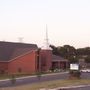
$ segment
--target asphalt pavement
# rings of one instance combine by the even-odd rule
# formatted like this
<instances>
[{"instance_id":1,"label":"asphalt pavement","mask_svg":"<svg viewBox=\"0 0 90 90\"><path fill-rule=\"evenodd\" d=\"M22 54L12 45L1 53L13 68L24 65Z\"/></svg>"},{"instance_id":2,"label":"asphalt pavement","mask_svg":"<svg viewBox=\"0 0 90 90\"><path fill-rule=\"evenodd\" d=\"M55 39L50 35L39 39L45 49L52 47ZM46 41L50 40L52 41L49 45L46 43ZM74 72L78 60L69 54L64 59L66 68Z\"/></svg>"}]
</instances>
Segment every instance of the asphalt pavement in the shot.
<instances>
[{"instance_id":1,"label":"asphalt pavement","mask_svg":"<svg viewBox=\"0 0 90 90\"><path fill-rule=\"evenodd\" d=\"M50 74L42 75L41 77L33 76L24 77L20 78L16 78L16 82L13 84L10 79L2 80L0 82L0 87L10 87L17 86L21 85L30 84L34 83L47 81L56 80L60 79L60 80L69 78L68 77L68 76L67 72L61 72L63 73L58 73Z\"/></svg>"},{"instance_id":2,"label":"asphalt pavement","mask_svg":"<svg viewBox=\"0 0 90 90\"><path fill-rule=\"evenodd\" d=\"M0 80L0 88L2 88L2 87L13 87L13 86L20 86L20 85L25 85L25 84L32 84L32 83L44 82L44 81L58 80L59 79L59 80L67 79L69 76L68 72L62 72L62 73L47 74L47 75L42 75L41 77L37 77L37 76L28 76L28 77L17 78L15 84L12 84L10 79L6 79L6 80ZM83 79L90 79L90 73L83 73L81 74L81 78L83 78ZM90 90L90 86L87 86L87 87L83 87L83 89L82 89L82 87L78 87L77 90ZM76 88L74 88L69 90L76 90ZM78 89L79 88L79 89Z\"/></svg>"}]
</instances>

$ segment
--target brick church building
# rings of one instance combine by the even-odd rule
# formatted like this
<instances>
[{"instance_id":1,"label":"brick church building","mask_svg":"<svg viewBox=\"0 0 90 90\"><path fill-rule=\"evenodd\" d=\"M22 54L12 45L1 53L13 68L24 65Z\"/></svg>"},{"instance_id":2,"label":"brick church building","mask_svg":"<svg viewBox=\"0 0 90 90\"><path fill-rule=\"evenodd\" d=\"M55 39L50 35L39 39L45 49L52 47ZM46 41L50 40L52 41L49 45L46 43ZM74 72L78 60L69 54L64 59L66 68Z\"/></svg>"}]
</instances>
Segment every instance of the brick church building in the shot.
<instances>
[{"instance_id":1,"label":"brick church building","mask_svg":"<svg viewBox=\"0 0 90 90\"><path fill-rule=\"evenodd\" d=\"M68 66L68 60L64 59L63 58L52 54L52 50L46 49L38 49L38 46L35 44L19 43L12 42L8 42L0 41L0 74L8 73L7 74L17 73L32 74L38 72L36 71L41 71L46 72L52 68L66 69Z\"/></svg>"}]
</instances>

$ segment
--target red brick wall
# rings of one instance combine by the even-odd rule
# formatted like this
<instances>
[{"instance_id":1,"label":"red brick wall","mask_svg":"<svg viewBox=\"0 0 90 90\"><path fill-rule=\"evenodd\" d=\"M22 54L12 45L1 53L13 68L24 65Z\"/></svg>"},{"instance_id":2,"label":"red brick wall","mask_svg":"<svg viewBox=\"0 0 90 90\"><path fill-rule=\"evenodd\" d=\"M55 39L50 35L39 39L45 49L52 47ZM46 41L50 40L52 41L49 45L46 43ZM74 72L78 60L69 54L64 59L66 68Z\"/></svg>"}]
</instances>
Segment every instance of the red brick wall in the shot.
<instances>
[{"instance_id":1,"label":"red brick wall","mask_svg":"<svg viewBox=\"0 0 90 90\"><path fill-rule=\"evenodd\" d=\"M41 58L41 62L45 62L43 64L45 63L45 65L42 65L41 68L42 70L47 71L51 68L52 60L51 62L52 56L52 51L50 50L41 50L41 56L40 56ZM43 61L44 60L46 61Z\"/></svg>"},{"instance_id":2,"label":"red brick wall","mask_svg":"<svg viewBox=\"0 0 90 90\"><path fill-rule=\"evenodd\" d=\"M6 62L0 62L0 73L7 73L8 71L8 63Z\"/></svg>"},{"instance_id":3,"label":"red brick wall","mask_svg":"<svg viewBox=\"0 0 90 90\"><path fill-rule=\"evenodd\" d=\"M13 60L9 61L9 63L0 63L0 67L8 71L8 73L19 73L19 72L27 74L35 73L37 70L37 56L35 52L36 51L32 51L32 52L25 55L19 57ZM44 59L45 63L46 64L42 65L41 66L41 70L46 71L47 71L51 68L52 60L51 62L52 56L52 51L50 50L41 50L40 53L40 59L41 65L43 61Z\"/></svg>"},{"instance_id":4,"label":"red brick wall","mask_svg":"<svg viewBox=\"0 0 90 90\"><path fill-rule=\"evenodd\" d=\"M35 60L36 56L35 57L35 53L33 50L32 52L17 58L18 59L13 60L9 62L8 69L9 73L15 73L22 72L20 73L30 74L35 72L36 70L35 64L36 66L35 62L36 64Z\"/></svg>"}]
</instances>

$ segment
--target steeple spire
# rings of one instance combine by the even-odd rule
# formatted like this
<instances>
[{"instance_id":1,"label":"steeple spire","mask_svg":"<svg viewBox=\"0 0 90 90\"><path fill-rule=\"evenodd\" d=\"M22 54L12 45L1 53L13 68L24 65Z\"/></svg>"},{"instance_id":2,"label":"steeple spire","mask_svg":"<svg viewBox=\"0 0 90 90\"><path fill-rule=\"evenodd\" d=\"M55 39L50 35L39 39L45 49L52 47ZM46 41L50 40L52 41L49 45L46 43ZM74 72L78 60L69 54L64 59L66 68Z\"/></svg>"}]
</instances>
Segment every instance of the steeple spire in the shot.
<instances>
[{"instance_id":1,"label":"steeple spire","mask_svg":"<svg viewBox=\"0 0 90 90\"><path fill-rule=\"evenodd\" d=\"M47 50L51 50L49 46L49 42L48 35L48 28L46 23L46 28L45 33L46 31L45 35L46 33L45 37L44 46L41 48Z\"/></svg>"},{"instance_id":2,"label":"steeple spire","mask_svg":"<svg viewBox=\"0 0 90 90\"><path fill-rule=\"evenodd\" d=\"M46 40L45 38L46 44L46 49L49 49L49 44L48 33L48 28L46 23Z\"/></svg>"}]
</instances>

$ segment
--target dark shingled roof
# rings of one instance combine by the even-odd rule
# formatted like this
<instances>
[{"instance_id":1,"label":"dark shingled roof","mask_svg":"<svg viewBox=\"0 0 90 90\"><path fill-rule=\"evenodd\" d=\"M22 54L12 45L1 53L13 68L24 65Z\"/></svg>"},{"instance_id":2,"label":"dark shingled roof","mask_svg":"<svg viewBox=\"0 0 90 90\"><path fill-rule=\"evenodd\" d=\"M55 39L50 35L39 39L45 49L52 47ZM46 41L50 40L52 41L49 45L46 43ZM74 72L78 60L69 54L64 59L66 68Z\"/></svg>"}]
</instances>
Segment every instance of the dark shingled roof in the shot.
<instances>
[{"instance_id":1,"label":"dark shingled roof","mask_svg":"<svg viewBox=\"0 0 90 90\"><path fill-rule=\"evenodd\" d=\"M36 44L32 44L22 43L8 42L6 42L0 41L0 61L8 61L16 57L24 54L30 51L35 50L38 48Z\"/></svg>"},{"instance_id":2,"label":"dark shingled roof","mask_svg":"<svg viewBox=\"0 0 90 90\"><path fill-rule=\"evenodd\" d=\"M69 60L62 58L64 57L58 56L53 54L52 57L52 61L67 61Z\"/></svg>"}]
</instances>

